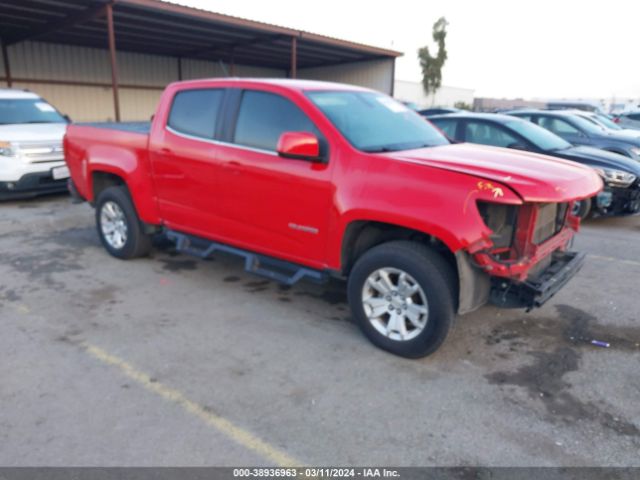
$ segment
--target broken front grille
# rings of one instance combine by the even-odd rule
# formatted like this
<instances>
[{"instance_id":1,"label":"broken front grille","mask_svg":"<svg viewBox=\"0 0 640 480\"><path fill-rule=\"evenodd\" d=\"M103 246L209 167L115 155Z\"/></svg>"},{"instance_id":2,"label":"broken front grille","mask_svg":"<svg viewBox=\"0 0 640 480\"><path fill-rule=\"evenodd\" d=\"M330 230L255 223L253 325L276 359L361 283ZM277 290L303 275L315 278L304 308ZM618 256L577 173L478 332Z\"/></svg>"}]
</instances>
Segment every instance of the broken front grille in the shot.
<instances>
[{"instance_id":1,"label":"broken front grille","mask_svg":"<svg viewBox=\"0 0 640 480\"><path fill-rule=\"evenodd\" d=\"M538 205L538 210L537 219L534 231L533 240L534 245L540 244L552 237L562 229L565 224L569 203L547 203Z\"/></svg>"}]
</instances>

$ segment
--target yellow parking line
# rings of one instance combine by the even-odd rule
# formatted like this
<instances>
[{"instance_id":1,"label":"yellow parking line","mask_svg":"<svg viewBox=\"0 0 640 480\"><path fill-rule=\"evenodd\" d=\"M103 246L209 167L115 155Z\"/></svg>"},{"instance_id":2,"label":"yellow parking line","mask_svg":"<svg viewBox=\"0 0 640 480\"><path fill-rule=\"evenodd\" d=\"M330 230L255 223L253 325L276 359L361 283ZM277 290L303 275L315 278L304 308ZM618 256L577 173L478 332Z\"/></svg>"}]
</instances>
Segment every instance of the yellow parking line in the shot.
<instances>
[{"instance_id":1,"label":"yellow parking line","mask_svg":"<svg viewBox=\"0 0 640 480\"><path fill-rule=\"evenodd\" d=\"M627 264L629 265L640 266L640 261L629 260L625 259L621 259L613 257L604 256L592 254L589 254L588 257L597 259L601 260L617 262Z\"/></svg>"},{"instance_id":2,"label":"yellow parking line","mask_svg":"<svg viewBox=\"0 0 640 480\"><path fill-rule=\"evenodd\" d=\"M83 347L91 356L104 363L116 367L125 375L136 382L147 390L157 394L163 398L178 405L191 414L199 418L207 424L244 447L255 452L279 466L299 466L301 463L259 438L228 420L207 410L195 402L190 400L177 390L151 379L148 375L138 370L126 361L119 358L94 345L83 343Z\"/></svg>"}]
</instances>

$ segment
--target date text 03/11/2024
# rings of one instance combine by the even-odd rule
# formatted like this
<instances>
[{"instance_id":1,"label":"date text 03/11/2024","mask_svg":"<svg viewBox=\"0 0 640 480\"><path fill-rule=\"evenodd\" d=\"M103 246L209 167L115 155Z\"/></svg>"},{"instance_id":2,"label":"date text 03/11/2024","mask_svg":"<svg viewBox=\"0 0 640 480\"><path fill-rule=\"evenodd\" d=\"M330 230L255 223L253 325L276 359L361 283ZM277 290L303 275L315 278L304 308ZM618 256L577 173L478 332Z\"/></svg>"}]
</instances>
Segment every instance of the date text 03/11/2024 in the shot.
<instances>
[{"instance_id":1,"label":"date text 03/11/2024","mask_svg":"<svg viewBox=\"0 0 640 480\"><path fill-rule=\"evenodd\" d=\"M401 476L397 470L382 468L242 468L233 470L233 477L252 477L269 478L280 477L287 478L295 477L348 478L360 477L369 478L391 478Z\"/></svg>"}]
</instances>

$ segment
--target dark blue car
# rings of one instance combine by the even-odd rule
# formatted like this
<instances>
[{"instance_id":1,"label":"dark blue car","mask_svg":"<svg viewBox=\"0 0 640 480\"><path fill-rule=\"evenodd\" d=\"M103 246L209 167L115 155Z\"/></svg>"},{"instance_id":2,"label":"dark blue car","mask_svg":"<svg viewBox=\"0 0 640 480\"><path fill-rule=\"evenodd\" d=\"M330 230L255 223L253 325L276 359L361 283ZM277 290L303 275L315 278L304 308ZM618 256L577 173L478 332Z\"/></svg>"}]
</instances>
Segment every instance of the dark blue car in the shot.
<instances>
[{"instance_id":1,"label":"dark blue car","mask_svg":"<svg viewBox=\"0 0 640 480\"><path fill-rule=\"evenodd\" d=\"M617 153L636 160L640 160L640 138L600 127L577 114L567 111L521 110L514 110L506 113L530 121L544 128L561 137L572 144L590 146Z\"/></svg>"},{"instance_id":2,"label":"dark blue car","mask_svg":"<svg viewBox=\"0 0 640 480\"><path fill-rule=\"evenodd\" d=\"M530 122L511 116L496 114L460 113L432 117L428 119L454 141L474 143L524 150L556 157L590 166L599 172L605 183L605 189L591 202L582 202L578 213L584 217L591 211L600 215L623 214L635 213L640 210L640 162L625 157L621 155L586 146L574 146L558 136Z\"/></svg>"}]
</instances>

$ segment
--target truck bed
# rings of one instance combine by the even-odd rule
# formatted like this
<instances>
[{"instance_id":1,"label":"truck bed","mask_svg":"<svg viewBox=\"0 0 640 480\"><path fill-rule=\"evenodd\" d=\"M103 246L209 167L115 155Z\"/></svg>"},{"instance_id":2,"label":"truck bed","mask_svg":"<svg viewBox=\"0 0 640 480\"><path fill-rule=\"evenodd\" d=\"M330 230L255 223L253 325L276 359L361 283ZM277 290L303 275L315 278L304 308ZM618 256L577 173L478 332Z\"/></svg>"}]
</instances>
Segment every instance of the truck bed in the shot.
<instances>
[{"instance_id":1,"label":"truck bed","mask_svg":"<svg viewBox=\"0 0 640 480\"><path fill-rule=\"evenodd\" d=\"M147 167L150 123L142 122L115 123L111 122L97 122L93 123L73 123L68 125L64 140L65 160L73 178L74 186L81 197L94 202L91 171L104 172L109 175L114 175L136 186L131 193L135 199L139 196L145 199L153 198ZM146 203L141 199L135 203L140 207ZM147 220L142 213L141 218Z\"/></svg>"},{"instance_id":2,"label":"truck bed","mask_svg":"<svg viewBox=\"0 0 640 480\"><path fill-rule=\"evenodd\" d=\"M81 123L76 123L75 125L106 129L123 131L148 135L150 131L151 122L83 122Z\"/></svg>"}]
</instances>

